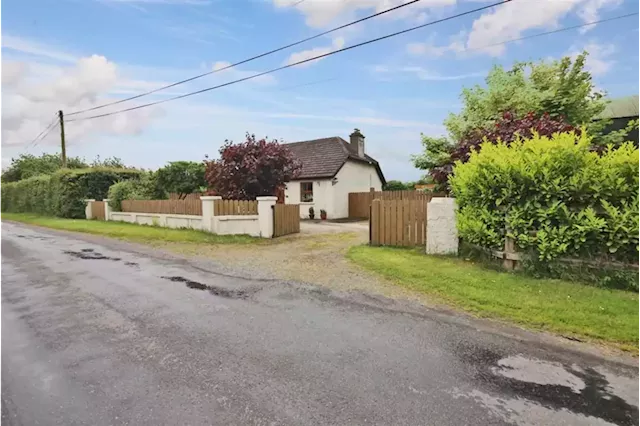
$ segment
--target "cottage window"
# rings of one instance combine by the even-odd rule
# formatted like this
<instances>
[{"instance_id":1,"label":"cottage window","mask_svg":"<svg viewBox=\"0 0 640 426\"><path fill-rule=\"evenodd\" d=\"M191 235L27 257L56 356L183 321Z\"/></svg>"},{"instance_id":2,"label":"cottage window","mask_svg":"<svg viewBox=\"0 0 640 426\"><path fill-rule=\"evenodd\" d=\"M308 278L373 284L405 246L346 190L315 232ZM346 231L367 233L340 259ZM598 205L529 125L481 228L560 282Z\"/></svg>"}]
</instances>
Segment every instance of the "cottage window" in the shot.
<instances>
[{"instance_id":1,"label":"cottage window","mask_svg":"<svg viewBox=\"0 0 640 426\"><path fill-rule=\"evenodd\" d=\"M300 197L301 202L313 202L313 183L311 182L301 182L300 186L301 190Z\"/></svg>"}]
</instances>

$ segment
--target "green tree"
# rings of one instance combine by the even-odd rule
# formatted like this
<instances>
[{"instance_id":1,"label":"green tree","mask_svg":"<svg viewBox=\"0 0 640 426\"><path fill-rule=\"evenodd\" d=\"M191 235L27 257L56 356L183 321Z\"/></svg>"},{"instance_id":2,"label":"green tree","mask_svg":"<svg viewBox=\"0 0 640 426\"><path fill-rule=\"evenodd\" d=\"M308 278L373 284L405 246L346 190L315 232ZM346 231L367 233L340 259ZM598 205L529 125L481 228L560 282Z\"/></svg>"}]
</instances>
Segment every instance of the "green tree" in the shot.
<instances>
[{"instance_id":1,"label":"green tree","mask_svg":"<svg viewBox=\"0 0 640 426\"><path fill-rule=\"evenodd\" d=\"M572 60L569 56L555 61L517 62L509 71L496 64L488 74L485 87L477 86L463 89L461 96L463 104L462 110L457 114L450 113L444 123L449 136L443 137L433 137L422 135L423 153L413 156L414 165L418 168L428 170L452 164L451 154L461 142L472 133L492 128L505 112L510 112L516 117L522 117L531 112L538 117L546 113L552 118L559 119L575 127L585 126L593 139L592 144L601 146L611 143L619 145L627 134L622 131L612 135L601 135L602 130L608 123L607 119L594 121L605 109L607 102L594 86L590 73L583 69L588 52L584 52Z\"/></svg>"},{"instance_id":2,"label":"green tree","mask_svg":"<svg viewBox=\"0 0 640 426\"><path fill-rule=\"evenodd\" d=\"M157 170L157 184L160 189L167 193L175 193L180 194L180 199L188 194L201 191L202 188L207 186L204 176L205 172L205 164L200 162L182 161L171 162L166 166Z\"/></svg>"},{"instance_id":3,"label":"green tree","mask_svg":"<svg viewBox=\"0 0 640 426\"><path fill-rule=\"evenodd\" d=\"M62 163L60 154L49 154L43 153L40 157L29 154L22 154L18 157L11 160L11 164L7 169L3 171L1 178L3 182L13 182L39 175L51 174L62 168ZM76 157L69 157L67 160L67 168L74 169L87 168L88 166L83 159Z\"/></svg>"},{"instance_id":4,"label":"green tree","mask_svg":"<svg viewBox=\"0 0 640 426\"><path fill-rule=\"evenodd\" d=\"M387 191L400 190L413 189L413 187L409 188L408 189L408 185L398 180L390 180L385 184L383 189Z\"/></svg>"},{"instance_id":5,"label":"green tree","mask_svg":"<svg viewBox=\"0 0 640 426\"><path fill-rule=\"evenodd\" d=\"M99 155L91 162L91 167L95 167L118 168L128 168L119 157L108 157L102 160Z\"/></svg>"}]
</instances>

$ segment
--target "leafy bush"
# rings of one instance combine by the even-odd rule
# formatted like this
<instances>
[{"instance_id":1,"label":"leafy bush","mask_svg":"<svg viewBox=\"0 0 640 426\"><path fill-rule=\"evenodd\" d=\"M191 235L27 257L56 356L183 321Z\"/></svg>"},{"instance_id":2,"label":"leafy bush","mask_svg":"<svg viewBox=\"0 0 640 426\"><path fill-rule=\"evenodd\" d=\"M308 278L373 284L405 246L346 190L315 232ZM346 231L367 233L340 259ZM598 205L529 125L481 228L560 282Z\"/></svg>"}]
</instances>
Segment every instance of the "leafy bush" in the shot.
<instances>
[{"instance_id":1,"label":"leafy bush","mask_svg":"<svg viewBox=\"0 0 640 426\"><path fill-rule=\"evenodd\" d=\"M530 140L516 140L511 145L484 143L480 152L472 152L467 163L457 163L450 182L458 204L458 231L463 240L488 248L502 249L506 234L515 239L520 250L533 252L540 261L549 261L562 257L572 257L615 260L636 263L638 256L638 173L639 169L638 150L630 143L608 149L600 155L590 151L591 138L584 134L562 133L547 137L534 134Z\"/></svg>"},{"instance_id":2,"label":"leafy bush","mask_svg":"<svg viewBox=\"0 0 640 426\"><path fill-rule=\"evenodd\" d=\"M534 133L543 136L551 136L556 133L563 132L572 132L580 133L580 131L569 124L561 117L552 118L547 112L539 116L531 112L518 119L515 114L510 112L505 112L499 120L490 128L481 128L472 130L461 139L457 145L451 147L448 160L430 169L429 173L438 184L445 184L452 172L455 162L467 162L472 151L480 151L482 143L486 140L495 143L499 141L509 144L518 138L531 138Z\"/></svg>"},{"instance_id":3,"label":"leafy bush","mask_svg":"<svg viewBox=\"0 0 640 426\"><path fill-rule=\"evenodd\" d=\"M206 171L205 178L211 189L225 198L231 199L248 200L254 199L258 196L272 195L286 182L298 175L302 167L301 163L285 145L281 145L276 141L267 142L265 139L257 140L255 136L247 133L245 142L237 144L228 141L219 149L220 159L206 162Z\"/></svg>"},{"instance_id":4,"label":"leafy bush","mask_svg":"<svg viewBox=\"0 0 640 426\"><path fill-rule=\"evenodd\" d=\"M158 186L167 193L178 193L181 199L188 194L198 192L207 185L205 178L205 164L201 162L182 161L170 162L170 163L156 172Z\"/></svg>"},{"instance_id":5,"label":"leafy bush","mask_svg":"<svg viewBox=\"0 0 640 426\"><path fill-rule=\"evenodd\" d=\"M43 153L40 157L30 154L22 154L16 158L12 158L10 166L2 172L2 182L15 182L21 180L30 178L35 176L52 174L62 168L61 154L49 154ZM86 168L90 166L82 159L78 157L69 157L67 160L67 168L74 169Z\"/></svg>"},{"instance_id":6,"label":"leafy bush","mask_svg":"<svg viewBox=\"0 0 640 426\"><path fill-rule=\"evenodd\" d=\"M122 201L128 199L136 199L140 200L149 199L162 199L166 198L166 194L159 187L156 173L145 173L138 179L133 179L117 182L110 187L108 191L108 197L110 200L110 204L115 211L122 211Z\"/></svg>"},{"instance_id":7,"label":"leafy bush","mask_svg":"<svg viewBox=\"0 0 640 426\"><path fill-rule=\"evenodd\" d=\"M137 170L127 169L91 168L93 169L64 169L49 175L38 176L16 182L2 184L2 210L10 212L26 212L72 218L85 218L85 199L95 199L100 200L106 198L110 186L117 181L139 178L141 172Z\"/></svg>"}]
</instances>

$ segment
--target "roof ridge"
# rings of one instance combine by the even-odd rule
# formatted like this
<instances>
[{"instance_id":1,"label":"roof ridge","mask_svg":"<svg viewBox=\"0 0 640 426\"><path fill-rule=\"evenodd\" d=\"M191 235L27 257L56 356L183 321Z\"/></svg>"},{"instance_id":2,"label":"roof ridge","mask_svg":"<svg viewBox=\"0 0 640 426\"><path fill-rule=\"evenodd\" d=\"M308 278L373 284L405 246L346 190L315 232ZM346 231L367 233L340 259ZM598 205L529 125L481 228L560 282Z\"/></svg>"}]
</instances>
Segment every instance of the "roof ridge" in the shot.
<instances>
[{"instance_id":1,"label":"roof ridge","mask_svg":"<svg viewBox=\"0 0 640 426\"><path fill-rule=\"evenodd\" d=\"M291 142L287 142L282 145L285 145L300 144L307 143L311 143L316 142L325 141L330 139L339 138L338 136L332 136L328 137L320 138L315 139L299 141Z\"/></svg>"}]
</instances>

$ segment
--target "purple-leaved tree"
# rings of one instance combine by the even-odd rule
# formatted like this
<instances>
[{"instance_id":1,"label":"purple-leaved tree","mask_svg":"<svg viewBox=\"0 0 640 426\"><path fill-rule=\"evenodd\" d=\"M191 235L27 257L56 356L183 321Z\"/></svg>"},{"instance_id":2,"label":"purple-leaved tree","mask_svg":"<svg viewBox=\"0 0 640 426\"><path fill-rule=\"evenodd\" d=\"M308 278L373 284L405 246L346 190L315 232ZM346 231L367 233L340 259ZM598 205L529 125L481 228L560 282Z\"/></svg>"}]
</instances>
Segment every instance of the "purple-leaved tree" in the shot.
<instances>
[{"instance_id":1,"label":"purple-leaved tree","mask_svg":"<svg viewBox=\"0 0 640 426\"><path fill-rule=\"evenodd\" d=\"M275 195L277 189L298 175L301 169L301 164L286 146L279 143L275 140L268 142L264 139L257 140L255 135L247 133L245 142L236 144L227 140L219 150L220 156L219 160L205 161L206 166L205 179L207 181L210 192L221 196L226 199L251 200L259 196Z\"/></svg>"}]
</instances>

